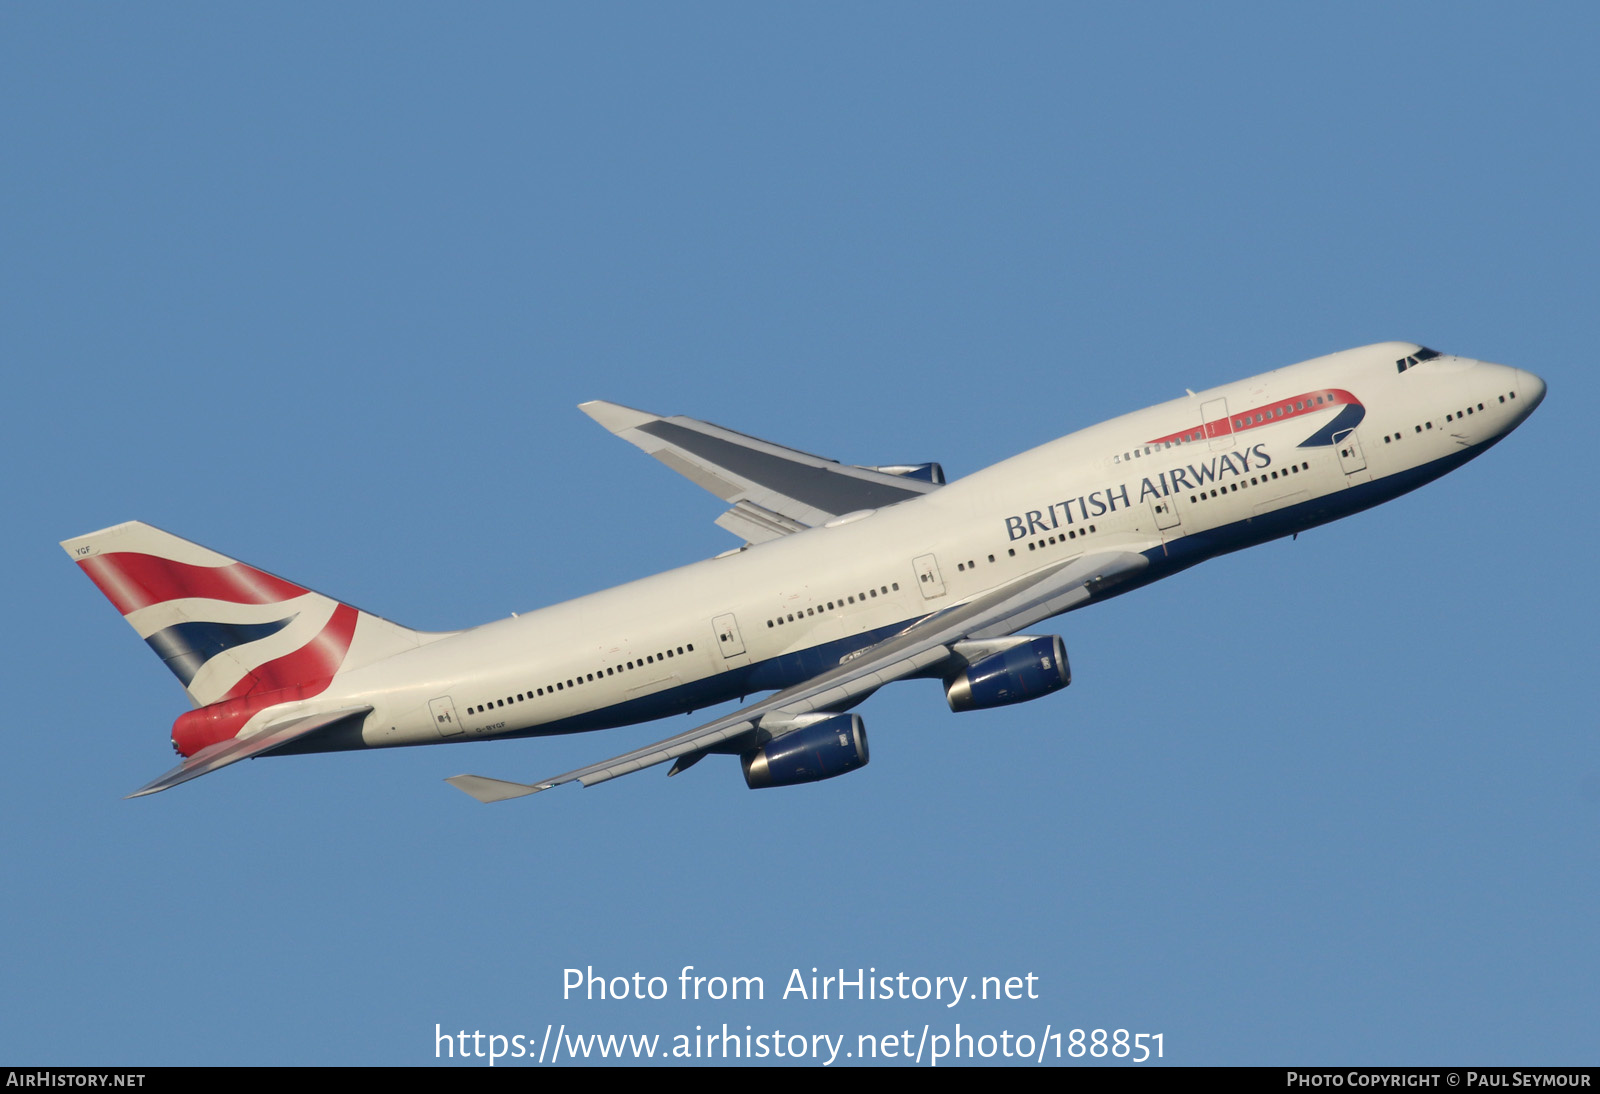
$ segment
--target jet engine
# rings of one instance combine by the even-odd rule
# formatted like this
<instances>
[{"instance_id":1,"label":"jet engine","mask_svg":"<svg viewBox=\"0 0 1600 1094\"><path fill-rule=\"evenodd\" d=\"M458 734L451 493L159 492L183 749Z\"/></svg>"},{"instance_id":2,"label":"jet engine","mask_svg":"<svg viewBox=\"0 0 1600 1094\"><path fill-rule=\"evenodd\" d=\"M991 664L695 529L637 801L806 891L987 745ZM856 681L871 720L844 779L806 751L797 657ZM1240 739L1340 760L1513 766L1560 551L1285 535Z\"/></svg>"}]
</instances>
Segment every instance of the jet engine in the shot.
<instances>
[{"instance_id":1,"label":"jet engine","mask_svg":"<svg viewBox=\"0 0 1600 1094\"><path fill-rule=\"evenodd\" d=\"M917 464L876 466L858 465L867 470L929 482L935 485L943 485L946 481L942 466L936 462Z\"/></svg>"},{"instance_id":2,"label":"jet engine","mask_svg":"<svg viewBox=\"0 0 1600 1094\"><path fill-rule=\"evenodd\" d=\"M836 714L823 716L779 737L773 738L759 748L742 756L742 764L747 786L752 789L801 784L831 778L865 766L869 759L867 739L861 717L851 714Z\"/></svg>"},{"instance_id":3,"label":"jet engine","mask_svg":"<svg viewBox=\"0 0 1600 1094\"><path fill-rule=\"evenodd\" d=\"M967 662L967 669L946 682L947 700L953 712L986 709L1035 699L1065 687L1072 681L1063 639L1053 635L1038 637L1015 637L1002 644L991 642L960 643L955 649Z\"/></svg>"}]
</instances>

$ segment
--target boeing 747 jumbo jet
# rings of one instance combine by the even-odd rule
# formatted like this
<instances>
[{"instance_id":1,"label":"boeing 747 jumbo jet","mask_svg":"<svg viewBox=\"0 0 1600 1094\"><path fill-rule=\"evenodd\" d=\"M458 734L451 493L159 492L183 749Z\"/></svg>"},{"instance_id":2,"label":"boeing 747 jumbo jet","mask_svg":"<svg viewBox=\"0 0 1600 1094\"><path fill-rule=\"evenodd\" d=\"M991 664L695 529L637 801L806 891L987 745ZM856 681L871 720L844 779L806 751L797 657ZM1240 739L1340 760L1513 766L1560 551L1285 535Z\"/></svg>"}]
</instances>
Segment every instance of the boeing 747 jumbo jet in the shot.
<instances>
[{"instance_id":1,"label":"boeing 747 jumbo jet","mask_svg":"<svg viewBox=\"0 0 1600 1094\"><path fill-rule=\"evenodd\" d=\"M1393 342L1334 354L1120 416L947 484L938 464L867 467L841 464L686 417L663 417L600 400L580 408L603 426L731 504L716 522L745 542L717 557L554 606L452 633L415 632L142 523L130 522L63 542L65 550L182 683L195 708L176 718L171 739L183 762L130 796L154 793L249 757L582 732L626 725L773 692L682 734L559 776L526 784L464 774L447 780L484 803L522 796L574 781L589 785L671 760L673 775L712 752L738 755L751 789L837 777L869 762L863 719L849 711L887 683L916 676L942 681L952 711L972 711L1035 699L1067 686L1071 678L1062 638L1019 634L1050 618L1168 576L1213 557L1320 525L1392 499L1461 466L1507 436L1541 403L1546 384L1528 372Z\"/></svg>"}]
</instances>

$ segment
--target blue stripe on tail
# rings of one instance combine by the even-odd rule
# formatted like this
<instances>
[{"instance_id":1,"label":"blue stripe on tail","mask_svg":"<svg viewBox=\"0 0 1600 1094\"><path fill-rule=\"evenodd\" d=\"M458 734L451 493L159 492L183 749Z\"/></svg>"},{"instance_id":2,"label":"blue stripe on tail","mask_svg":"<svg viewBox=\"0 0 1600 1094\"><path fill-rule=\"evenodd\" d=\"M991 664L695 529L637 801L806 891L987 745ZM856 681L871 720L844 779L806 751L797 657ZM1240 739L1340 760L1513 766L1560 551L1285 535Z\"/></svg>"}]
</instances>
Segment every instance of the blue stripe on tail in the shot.
<instances>
[{"instance_id":1,"label":"blue stripe on tail","mask_svg":"<svg viewBox=\"0 0 1600 1094\"><path fill-rule=\"evenodd\" d=\"M207 660L232 648L273 635L289 625L297 617L291 616L282 620L251 624L196 621L177 624L150 636L146 641L186 688Z\"/></svg>"}]
</instances>

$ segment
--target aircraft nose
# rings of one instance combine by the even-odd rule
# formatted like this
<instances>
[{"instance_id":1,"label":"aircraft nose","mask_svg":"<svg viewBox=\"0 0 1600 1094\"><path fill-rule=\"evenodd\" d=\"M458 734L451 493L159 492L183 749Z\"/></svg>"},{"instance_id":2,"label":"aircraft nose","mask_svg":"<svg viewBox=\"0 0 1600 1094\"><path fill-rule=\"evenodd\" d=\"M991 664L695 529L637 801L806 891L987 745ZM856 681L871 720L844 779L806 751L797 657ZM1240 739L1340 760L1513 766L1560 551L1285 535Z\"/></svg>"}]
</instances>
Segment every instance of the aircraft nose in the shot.
<instances>
[{"instance_id":1,"label":"aircraft nose","mask_svg":"<svg viewBox=\"0 0 1600 1094\"><path fill-rule=\"evenodd\" d=\"M1520 399L1525 400L1525 413L1529 413L1541 403L1546 393L1546 383L1539 377L1526 371L1518 370L1517 376L1518 380L1517 388Z\"/></svg>"}]
</instances>

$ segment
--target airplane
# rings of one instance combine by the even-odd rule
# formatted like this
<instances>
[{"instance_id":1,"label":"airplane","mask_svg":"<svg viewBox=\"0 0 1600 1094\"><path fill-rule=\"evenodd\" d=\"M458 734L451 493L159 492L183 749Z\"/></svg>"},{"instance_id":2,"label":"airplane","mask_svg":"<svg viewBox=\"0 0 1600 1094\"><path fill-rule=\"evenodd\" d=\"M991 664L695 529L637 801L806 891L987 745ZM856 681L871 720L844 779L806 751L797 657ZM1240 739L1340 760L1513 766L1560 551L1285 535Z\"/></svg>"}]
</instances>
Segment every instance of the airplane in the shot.
<instances>
[{"instance_id":1,"label":"airplane","mask_svg":"<svg viewBox=\"0 0 1600 1094\"><path fill-rule=\"evenodd\" d=\"M605 428L731 504L715 521L743 542L718 556L594 594L456 632L416 632L143 523L129 522L62 542L64 549L183 684L193 707L174 721L171 741L182 762L128 797L158 792L250 757L577 733L633 724L740 700L742 706L665 740L531 784L467 774L445 780L484 803L516 798L575 781L587 786L672 760L674 776L710 753L737 754L750 789L803 784L856 771L870 760L864 721L851 710L885 684L914 677L940 680L952 712L969 712L1037 699L1066 687L1072 678L1062 637L1021 633L1051 618L1124 593L1226 553L1299 532L1385 502L1446 474L1500 442L1542 402L1547 385L1528 372L1395 341L1338 352L1110 419L948 483L938 463L850 466L683 416L665 417L600 400L579 407Z\"/></svg>"}]
</instances>

